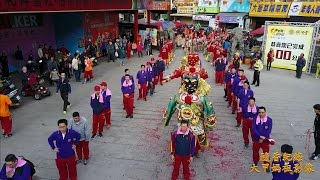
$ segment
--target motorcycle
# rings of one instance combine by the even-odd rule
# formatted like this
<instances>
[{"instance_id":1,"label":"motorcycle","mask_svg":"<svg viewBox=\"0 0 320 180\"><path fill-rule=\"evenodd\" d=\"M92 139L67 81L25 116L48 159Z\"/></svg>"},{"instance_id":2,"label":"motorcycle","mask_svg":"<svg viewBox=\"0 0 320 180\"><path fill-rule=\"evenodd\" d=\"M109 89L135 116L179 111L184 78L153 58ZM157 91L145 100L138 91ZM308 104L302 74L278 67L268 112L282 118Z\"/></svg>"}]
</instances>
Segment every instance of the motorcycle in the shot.
<instances>
[{"instance_id":1,"label":"motorcycle","mask_svg":"<svg viewBox=\"0 0 320 180\"><path fill-rule=\"evenodd\" d=\"M12 84L10 80L6 79L2 79L1 82L3 93L3 94L8 96L14 105L15 104L20 104L22 103L22 99L19 94L17 89L14 84Z\"/></svg>"},{"instance_id":2,"label":"motorcycle","mask_svg":"<svg viewBox=\"0 0 320 180\"><path fill-rule=\"evenodd\" d=\"M50 90L47 88L41 85L42 84L44 83L43 74L42 76L38 76L33 78L31 76L29 79L29 85L25 87L22 88L21 93L22 96L33 96L35 100L40 100L44 97L46 96L50 96L51 94ZM30 82L31 79L34 79L33 82Z\"/></svg>"}]
</instances>

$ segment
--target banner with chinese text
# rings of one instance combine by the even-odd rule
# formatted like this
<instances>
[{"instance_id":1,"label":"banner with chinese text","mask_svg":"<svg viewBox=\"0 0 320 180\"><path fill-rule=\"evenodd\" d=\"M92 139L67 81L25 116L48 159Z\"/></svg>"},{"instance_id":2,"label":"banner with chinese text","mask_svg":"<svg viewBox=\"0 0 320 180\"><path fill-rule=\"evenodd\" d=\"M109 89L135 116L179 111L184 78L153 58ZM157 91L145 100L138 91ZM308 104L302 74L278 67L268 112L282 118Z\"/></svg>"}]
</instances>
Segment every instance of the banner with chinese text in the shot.
<instances>
[{"instance_id":1,"label":"banner with chinese text","mask_svg":"<svg viewBox=\"0 0 320 180\"><path fill-rule=\"evenodd\" d=\"M117 10L128 10L132 9L132 0L117 0L119 1L111 0L58 0L60 1L54 0L35 0L31 1L27 0L0 0L0 12L22 12L20 11L29 12L31 11L36 12L59 11L72 11L95 10L110 10L108 9Z\"/></svg>"},{"instance_id":2,"label":"banner with chinese text","mask_svg":"<svg viewBox=\"0 0 320 180\"><path fill-rule=\"evenodd\" d=\"M291 2L278 2L274 3L266 2L264 3L252 3L250 7L250 9L249 16L254 17L265 17L282 18L287 18L290 8Z\"/></svg>"},{"instance_id":3,"label":"banner with chinese text","mask_svg":"<svg viewBox=\"0 0 320 180\"><path fill-rule=\"evenodd\" d=\"M266 64L267 55L271 47L274 51L274 60L271 67L281 68L285 69L296 70L296 64L297 60L301 53L303 53L306 60L306 64L308 64L309 58L309 52L311 47L314 27L304 27L284 25L269 25L267 28L267 32L265 41L265 47L264 51L265 57L265 62ZM303 70L304 72L306 69L306 65Z\"/></svg>"},{"instance_id":4,"label":"banner with chinese text","mask_svg":"<svg viewBox=\"0 0 320 180\"><path fill-rule=\"evenodd\" d=\"M217 0L199 0L197 3L196 1L195 8L196 6L195 11L197 13L219 13L219 1Z\"/></svg>"},{"instance_id":5,"label":"banner with chinese text","mask_svg":"<svg viewBox=\"0 0 320 180\"><path fill-rule=\"evenodd\" d=\"M248 0L220 0L220 12L239 12L248 13L250 8L250 1Z\"/></svg>"},{"instance_id":6,"label":"banner with chinese text","mask_svg":"<svg viewBox=\"0 0 320 180\"><path fill-rule=\"evenodd\" d=\"M290 16L296 16L313 17L320 17L320 3L318 2L293 2L291 5L289 13Z\"/></svg>"}]
</instances>

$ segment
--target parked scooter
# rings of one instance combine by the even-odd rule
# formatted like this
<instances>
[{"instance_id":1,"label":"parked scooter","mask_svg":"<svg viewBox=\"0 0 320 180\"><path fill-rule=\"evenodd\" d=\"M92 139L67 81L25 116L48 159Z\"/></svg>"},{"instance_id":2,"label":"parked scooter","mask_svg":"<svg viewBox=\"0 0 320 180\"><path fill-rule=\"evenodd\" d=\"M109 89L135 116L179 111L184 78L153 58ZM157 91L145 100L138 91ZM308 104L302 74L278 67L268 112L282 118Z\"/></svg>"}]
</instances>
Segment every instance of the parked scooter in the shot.
<instances>
[{"instance_id":1,"label":"parked scooter","mask_svg":"<svg viewBox=\"0 0 320 180\"><path fill-rule=\"evenodd\" d=\"M24 86L21 92L21 95L24 96L33 96L35 100L39 100L46 96L50 96L51 94L50 90L47 88L41 85L42 84L44 83L44 80L42 76L37 76L34 72L30 74L28 83L29 85L25 87Z\"/></svg>"},{"instance_id":2,"label":"parked scooter","mask_svg":"<svg viewBox=\"0 0 320 180\"><path fill-rule=\"evenodd\" d=\"M19 94L18 91L18 90L13 83L9 80L5 78L3 79L1 79L0 84L2 91L3 89L3 94L8 96L14 105L15 104L20 104L22 103L22 99Z\"/></svg>"}]
</instances>

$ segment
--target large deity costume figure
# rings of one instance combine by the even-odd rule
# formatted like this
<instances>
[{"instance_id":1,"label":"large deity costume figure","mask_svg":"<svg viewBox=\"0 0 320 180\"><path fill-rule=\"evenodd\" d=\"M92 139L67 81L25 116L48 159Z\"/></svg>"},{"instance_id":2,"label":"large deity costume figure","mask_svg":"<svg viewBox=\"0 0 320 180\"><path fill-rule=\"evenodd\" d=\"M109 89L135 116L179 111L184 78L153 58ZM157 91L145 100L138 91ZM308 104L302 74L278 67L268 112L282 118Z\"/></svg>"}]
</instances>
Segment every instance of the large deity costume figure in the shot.
<instances>
[{"instance_id":1,"label":"large deity costume figure","mask_svg":"<svg viewBox=\"0 0 320 180\"><path fill-rule=\"evenodd\" d=\"M170 99L168 106L163 115L163 122L164 126L168 126L170 120L175 111L178 110L178 122L181 122L181 120L185 120L189 121L191 130L197 139L197 150L201 147L209 145L208 144L206 133L208 129L212 129L215 125L216 116L213 107L211 103L205 95L206 95L208 91L202 91L207 88L201 88L201 86L206 86L206 83L195 73L189 73L183 75L183 86L179 89L179 93Z\"/></svg>"},{"instance_id":2,"label":"large deity costume figure","mask_svg":"<svg viewBox=\"0 0 320 180\"><path fill-rule=\"evenodd\" d=\"M198 54L194 53L190 53L187 57L182 58L181 64L183 65L179 68L175 69L173 73L166 77L164 81L167 82L173 79L175 79L181 77L182 80L183 76L183 75L191 73L191 74L195 74L200 76L204 80L208 78L208 74L204 68L201 68L201 65L200 60Z\"/></svg>"}]
</instances>

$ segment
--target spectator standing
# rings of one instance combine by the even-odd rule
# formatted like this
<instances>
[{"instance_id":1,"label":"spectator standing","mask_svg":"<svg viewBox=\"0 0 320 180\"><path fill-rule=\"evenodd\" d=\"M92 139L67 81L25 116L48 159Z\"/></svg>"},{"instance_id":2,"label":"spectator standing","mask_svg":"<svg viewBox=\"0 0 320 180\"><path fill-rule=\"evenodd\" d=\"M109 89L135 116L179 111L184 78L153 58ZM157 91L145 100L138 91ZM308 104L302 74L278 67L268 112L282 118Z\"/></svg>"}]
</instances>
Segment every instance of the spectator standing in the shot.
<instances>
[{"instance_id":1,"label":"spectator standing","mask_svg":"<svg viewBox=\"0 0 320 180\"><path fill-rule=\"evenodd\" d=\"M255 58L254 70L253 81L251 85L255 85L255 83L257 88L260 84L260 73L263 69L263 64L261 60L257 58Z\"/></svg>"},{"instance_id":2,"label":"spectator standing","mask_svg":"<svg viewBox=\"0 0 320 180\"><path fill-rule=\"evenodd\" d=\"M92 69L93 64L92 59L87 56L86 55L84 63L85 65L84 77L84 81L83 84L87 83L87 81L89 78L91 83L92 82L93 74L93 70L92 72L93 68Z\"/></svg>"},{"instance_id":3,"label":"spectator standing","mask_svg":"<svg viewBox=\"0 0 320 180\"><path fill-rule=\"evenodd\" d=\"M118 59L119 57L120 66L124 66L125 52L125 48L124 47L120 47L118 51Z\"/></svg>"},{"instance_id":4,"label":"spectator standing","mask_svg":"<svg viewBox=\"0 0 320 180\"><path fill-rule=\"evenodd\" d=\"M65 119L61 119L57 122L59 130L52 133L48 139L48 142L52 150L56 153L57 156L56 161L56 165L58 169L59 173L59 179L62 180L77 180L76 156L75 153L76 149L76 145L78 145L81 135L77 132L73 130L67 128L69 122Z\"/></svg>"},{"instance_id":5,"label":"spectator standing","mask_svg":"<svg viewBox=\"0 0 320 180\"><path fill-rule=\"evenodd\" d=\"M19 46L17 46L17 48L15 52L15 58L17 62L17 67L19 72L23 71L22 70L23 64L24 66L23 55L22 51Z\"/></svg>"},{"instance_id":6,"label":"spectator standing","mask_svg":"<svg viewBox=\"0 0 320 180\"><path fill-rule=\"evenodd\" d=\"M100 91L101 90L99 86L95 86L94 88L94 92L91 96L90 101L90 105L92 109L93 113L92 133L92 135L91 139L93 140L96 136L97 134L97 130L99 133L99 137L101 137L103 136L102 131L103 133L104 117L104 99Z\"/></svg>"},{"instance_id":7,"label":"spectator standing","mask_svg":"<svg viewBox=\"0 0 320 180\"><path fill-rule=\"evenodd\" d=\"M60 77L59 72L58 73L57 69L54 68L50 73L50 84L53 85L53 83L56 83L56 85Z\"/></svg>"},{"instance_id":8,"label":"spectator standing","mask_svg":"<svg viewBox=\"0 0 320 180\"><path fill-rule=\"evenodd\" d=\"M137 47L138 57L143 57L143 53L142 52L143 50L143 46L140 40L139 43L138 42Z\"/></svg>"},{"instance_id":9,"label":"spectator standing","mask_svg":"<svg viewBox=\"0 0 320 180\"><path fill-rule=\"evenodd\" d=\"M0 55L0 60L2 73L2 77L6 77L5 78L9 77L9 67L7 55L5 51L3 51L1 57Z\"/></svg>"},{"instance_id":10,"label":"spectator standing","mask_svg":"<svg viewBox=\"0 0 320 180\"><path fill-rule=\"evenodd\" d=\"M171 150L171 158L173 162L173 166L174 166L172 174L172 180L177 180L179 176L179 171L181 163L182 163L183 167L183 171L184 179L186 180L190 180L190 171L189 166L192 161L195 154L195 137L192 133L188 127L189 125L188 121L184 120L182 120L180 124L180 125L179 129L171 134L171 146L170 144Z\"/></svg>"},{"instance_id":11,"label":"spectator standing","mask_svg":"<svg viewBox=\"0 0 320 180\"><path fill-rule=\"evenodd\" d=\"M80 66L81 62L80 61L79 56L76 52L74 55L74 58L72 60L72 68L74 72L75 76L76 82L81 82L80 78L81 74L81 70L79 66Z\"/></svg>"},{"instance_id":12,"label":"spectator standing","mask_svg":"<svg viewBox=\"0 0 320 180\"><path fill-rule=\"evenodd\" d=\"M274 51L271 47L267 55L267 71L270 71L272 62L274 61Z\"/></svg>"},{"instance_id":13,"label":"spectator standing","mask_svg":"<svg viewBox=\"0 0 320 180\"><path fill-rule=\"evenodd\" d=\"M313 130L314 136L315 150L310 158L310 160L317 160L318 158L318 156L320 152L320 104L315 104L313 107L315 115Z\"/></svg>"},{"instance_id":14,"label":"spectator standing","mask_svg":"<svg viewBox=\"0 0 320 180\"><path fill-rule=\"evenodd\" d=\"M38 58L41 59L45 56L44 55L42 48L43 50L43 46L41 45L39 45L38 52Z\"/></svg>"},{"instance_id":15,"label":"spectator standing","mask_svg":"<svg viewBox=\"0 0 320 180\"><path fill-rule=\"evenodd\" d=\"M296 77L300 79L302 74L302 70L306 64L306 59L305 61L304 55L305 54L301 53L297 61L296 66Z\"/></svg>"},{"instance_id":16,"label":"spectator standing","mask_svg":"<svg viewBox=\"0 0 320 180\"><path fill-rule=\"evenodd\" d=\"M114 63L115 61L115 48L112 42L113 41L109 41L109 43L107 47L107 54L108 52L107 58L107 62L110 62L112 60Z\"/></svg>"},{"instance_id":17,"label":"spectator standing","mask_svg":"<svg viewBox=\"0 0 320 180\"><path fill-rule=\"evenodd\" d=\"M80 116L79 112L75 112L72 114L72 118L69 120L68 124L68 128L77 132L80 134L80 138L79 142L76 146L77 158L78 158L77 162L80 163L83 161L83 165L87 165L89 157L89 145L90 133L90 129L88 125L88 122L86 118L82 116Z\"/></svg>"},{"instance_id":18,"label":"spectator standing","mask_svg":"<svg viewBox=\"0 0 320 180\"><path fill-rule=\"evenodd\" d=\"M9 97L8 96L3 94L3 88L1 88L0 91L0 116L1 126L3 130L3 135L5 138L13 136L12 135L12 122L11 113L9 109L10 106L17 106L20 104L13 104Z\"/></svg>"},{"instance_id":19,"label":"spectator standing","mask_svg":"<svg viewBox=\"0 0 320 180\"><path fill-rule=\"evenodd\" d=\"M58 80L56 93L58 94L59 90L62 99L64 103L63 104L63 114L65 114L67 113L67 109L70 108L71 104L68 100L68 97L71 92L71 86L69 82L69 79L67 79L65 73L62 73L59 80Z\"/></svg>"},{"instance_id":20,"label":"spectator standing","mask_svg":"<svg viewBox=\"0 0 320 180\"><path fill-rule=\"evenodd\" d=\"M132 49L132 45L130 41L128 41L126 48L126 55L127 59L130 59L133 54Z\"/></svg>"},{"instance_id":21,"label":"spectator standing","mask_svg":"<svg viewBox=\"0 0 320 180\"><path fill-rule=\"evenodd\" d=\"M107 56L107 44L105 40L104 39L101 45L101 49L102 55L103 57Z\"/></svg>"},{"instance_id":22,"label":"spectator standing","mask_svg":"<svg viewBox=\"0 0 320 180\"><path fill-rule=\"evenodd\" d=\"M21 157L17 157L13 154L8 154L5 159L5 163L2 168L0 172L0 179L3 180L28 180L32 179L31 168L32 168L28 162L23 158Z\"/></svg>"}]
</instances>

